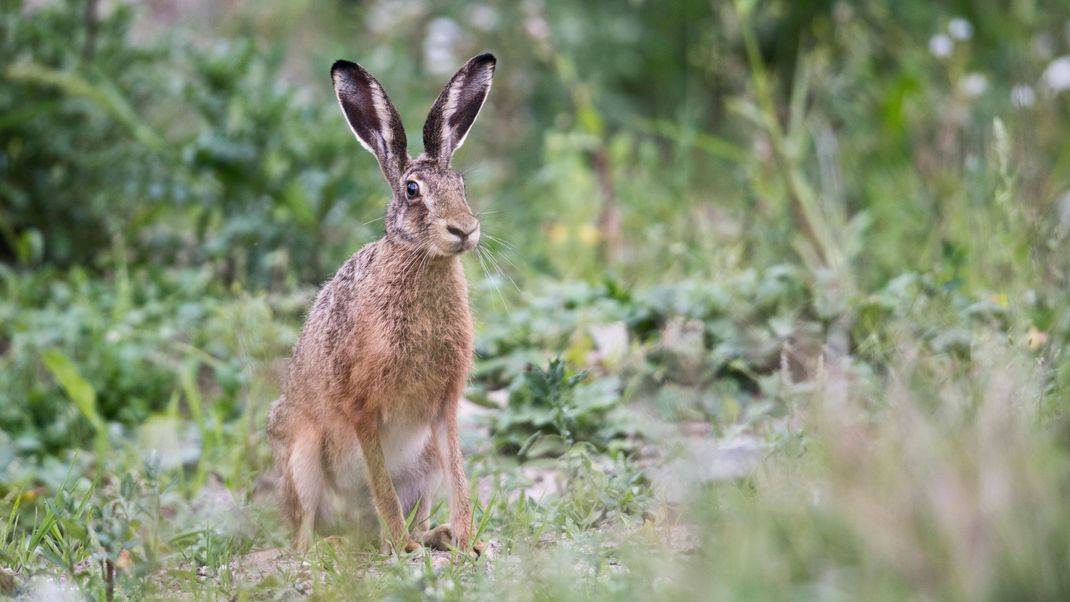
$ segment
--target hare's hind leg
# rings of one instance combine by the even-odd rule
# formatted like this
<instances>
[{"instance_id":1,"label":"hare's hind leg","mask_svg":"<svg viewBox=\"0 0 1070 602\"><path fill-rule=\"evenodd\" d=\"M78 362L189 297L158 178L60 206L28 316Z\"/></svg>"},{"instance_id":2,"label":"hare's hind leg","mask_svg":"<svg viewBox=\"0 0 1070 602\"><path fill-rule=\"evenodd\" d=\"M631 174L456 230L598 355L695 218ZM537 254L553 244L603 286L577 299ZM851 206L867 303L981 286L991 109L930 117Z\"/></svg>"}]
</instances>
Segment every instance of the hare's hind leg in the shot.
<instances>
[{"instance_id":1,"label":"hare's hind leg","mask_svg":"<svg viewBox=\"0 0 1070 602\"><path fill-rule=\"evenodd\" d=\"M293 544L297 551L306 551L313 539L317 511L320 507L325 487L324 475L322 463L322 442L320 433L305 432L298 435L291 446L286 471L282 476L284 484L289 514L295 529Z\"/></svg>"}]
</instances>

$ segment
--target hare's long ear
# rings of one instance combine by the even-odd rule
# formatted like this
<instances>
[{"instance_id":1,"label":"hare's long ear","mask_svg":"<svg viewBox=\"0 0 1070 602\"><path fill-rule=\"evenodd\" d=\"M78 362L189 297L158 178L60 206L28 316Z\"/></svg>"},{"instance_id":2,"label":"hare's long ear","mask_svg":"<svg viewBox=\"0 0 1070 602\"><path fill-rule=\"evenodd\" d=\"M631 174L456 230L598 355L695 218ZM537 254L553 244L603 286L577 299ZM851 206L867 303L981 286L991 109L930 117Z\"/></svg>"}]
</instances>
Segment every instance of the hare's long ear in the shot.
<instances>
[{"instance_id":1,"label":"hare's long ear","mask_svg":"<svg viewBox=\"0 0 1070 602\"><path fill-rule=\"evenodd\" d=\"M471 59L454 75L436 100L430 111L424 126L423 133L425 152L429 156L435 158L443 165L448 165L453 153L461 146L484 103L489 92L497 59L491 54L482 54Z\"/></svg>"},{"instance_id":2,"label":"hare's long ear","mask_svg":"<svg viewBox=\"0 0 1070 602\"><path fill-rule=\"evenodd\" d=\"M348 61L340 60L334 63L331 69L332 80L338 101L351 129L361 145L376 156L383 174L392 187L398 186L398 180L408 160L406 135L398 113L380 83L360 65Z\"/></svg>"}]
</instances>

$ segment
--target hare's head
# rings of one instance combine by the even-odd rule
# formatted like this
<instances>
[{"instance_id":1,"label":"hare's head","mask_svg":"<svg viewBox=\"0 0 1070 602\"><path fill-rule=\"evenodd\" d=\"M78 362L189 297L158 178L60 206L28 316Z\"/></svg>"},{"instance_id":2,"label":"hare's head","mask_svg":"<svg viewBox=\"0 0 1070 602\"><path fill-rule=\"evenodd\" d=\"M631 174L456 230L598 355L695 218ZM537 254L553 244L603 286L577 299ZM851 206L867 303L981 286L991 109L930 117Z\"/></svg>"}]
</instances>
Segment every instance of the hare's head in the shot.
<instances>
[{"instance_id":1,"label":"hare's head","mask_svg":"<svg viewBox=\"0 0 1070 602\"><path fill-rule=\"evenodd\" d=\"M452 77L431 108L423 129L424 152L412 160L407 153L406 135L398 114L383 88L375 78L359 65L346 61L336 61L331 71L337 98L350 127L362 146L374 154L392 191L392 199L388 208L385 225L387 237L397 242L436 256L455 255L474 248L479 243L480 225L468 206L462 175L450 168L450 161L455 151L462 145L484 102L491 86L496 60L492 54L482 54L471 59Z\"/></svg>"}]
</instances>

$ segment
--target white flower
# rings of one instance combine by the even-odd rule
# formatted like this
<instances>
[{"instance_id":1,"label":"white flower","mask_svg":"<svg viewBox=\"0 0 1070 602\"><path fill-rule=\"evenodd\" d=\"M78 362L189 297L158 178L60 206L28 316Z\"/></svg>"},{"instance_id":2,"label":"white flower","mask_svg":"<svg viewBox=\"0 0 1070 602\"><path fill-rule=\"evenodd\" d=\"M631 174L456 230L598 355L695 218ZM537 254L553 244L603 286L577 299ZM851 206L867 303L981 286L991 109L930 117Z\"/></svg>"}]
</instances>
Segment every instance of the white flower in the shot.
<instances>
[{"instance_id":1,"label":"white flower","mask_svg":"<svg viewBox=\"0 0 1070 602\"><path fill-rule=\"evenodd\" d=\"M948 25L948 30L951 36L956 39L962 41L968 40L972 38L973 29L971 23L966 18L952 18Z\"/></svg>"},{"instance_id":2,"label":"white flower","mask_svg":"<svg viewBox=\"0 0 1070 602\"><path fill-rule=\"evenodd\" d=\"M1035 92L1031 86L1025 84L1015 85L1011 92L1011 104L1017 108L1027 108L1035 105L1036 96Z\"/></svg>"},{"instance_id":3,"label":"white flower","mask_svg":"<svg viewBox=\"0 0 1070 602\"><path fill-rule=\"evenodd\" d=\"M494 7L483 4L477 4L470 7L468 12L467 19L474 27L487 31L492 30L498 26L500 20L498 10Z\"/></svg>"},{"instance_id":4,"label":"white flower","mask_svg":"<svg viewBox=\"0 0 1070 602\"><path fill-rule=\"evenodd\" d=\"M1068 191L1062 195L1058 203L1061 224L1070 225L1070 191Z\"/></svg>"},{"instance_id":5,"label":"white flower","mask_svg":"<svg viewBox=\"0 0 1070 602\"><path fill-rule=\"evenodd\" d=\"M953 40L945 34L941 33L932 36L929 42L929 50L932 55L939 58L945 58L951 55L954 45Z\"/></svg>"},{"instance_id":6,"label":"white flower","mask_svg":"<svg viewBox=\"0 0 1070 602\"><path fill-rule=\"evenodd\" d=\"M428 9L426 0L380 0L370 4L365 23L375 32L387 32L396 29L405 23L421 17Z\"/></svg>"},{"instance_id":7,"label":"white flower","mask_svg":"<svg viewBox=\"0 0 1070 602\"><path fill-rule=\"evenodd\" d=\"M546 42L549 38L551 34L551 30L547 21L540 16L536 15L525 19L524 24L525 29L530 36L534 39L541 42Z\"/></svg>"},{"instance_id":8,"label":"white flower","mask_svg":"<svg viewBox=\"0 0 1070 602\"><path fill-rule=\"evenodd\" d=\"M1055 43L1051 35L1044 33L1037 33L1032 39L1032 51L1037 58L1044 59L1049 59L1053 56Z\"/></svg>"},{"instance_id":9,"label":"white flower","mask_svg":"<svg viewBox=\"0 0 1070 602\"><path fill-rule=\"evenodd\" d=\"M1042 79L1049 89L1055 92L1060 92L1064 90L1070 89L1070 55L1065 55L1056 59L1049 64L1042 75Z\"/></svg>"},{"instance_id":10,"label":"white flower","mask_svg":"<svg viewBox=\"0 0 1070 602\"><path fill-rule=\"evenodd\" d=\"M428 24L423 46L424 58L429 72L437 74L447 74L451 72L458 60L456 56L456 47L462 36L461 27L454 20L444 17L440 17L433 20Z\"/></svg>"},{"instance_id":11,"label":"white flower","mask_svg":"<svg viewBox=\"0 0 1070 602\"><path fill-rule=\"evenodd\" d=\"M960 88L965 95L973 98L981 96L988 89L988 81L986 76L980 73L973 72L967 74L960 80L959 84Z\"/></svg>"}]
</instances>

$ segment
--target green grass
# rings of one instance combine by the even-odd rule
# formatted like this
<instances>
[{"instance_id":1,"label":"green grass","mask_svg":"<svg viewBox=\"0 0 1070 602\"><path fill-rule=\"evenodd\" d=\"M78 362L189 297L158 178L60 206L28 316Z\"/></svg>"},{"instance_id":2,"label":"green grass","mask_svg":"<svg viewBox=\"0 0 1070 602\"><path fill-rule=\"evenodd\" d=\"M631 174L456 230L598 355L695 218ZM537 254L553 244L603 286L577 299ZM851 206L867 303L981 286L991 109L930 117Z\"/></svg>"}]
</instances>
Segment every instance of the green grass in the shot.
<instances>
[{"instance_id":1,"label":"green grass","mask_svg":"<svg viewBox=\"0 0 1070 602\"><path fill-rule=\"evenodd\" d=\"M238 349L242 373L241 413L233 419L207 411L198 386L219 397L210 384L191 385L180 362L172 383L181 402L95 452L73 451L65 474L48 486L49 460L28 458L7 489L0 551L20 593L72 583L90 596L171 597L182 591L198 598L259 599L313 595L321 599L406 598L612 599L902 597L918 595L955 599L1000 598L1026 592L1041 600L1064 595L1070 520L1062 500L1070 483L1065 414L1065 362L1031 339L1008 336L1017 310L985 305L916 284L895 283L866 302L881 307L850 352L805 347L782 331L770 364L766 354L778 331L778 305L745 297L770 294L763 286L728 288L751 308L749 332L730 333L736 304L712 302L724 289L712 283L637 290L624 298L611 286L548 289L481 328L480 348L497 350L479 360L470 394L488 407L467 405L465 442L477 505L474 531L490 546L478 561L458 553L419 552L402 558L381 556L365 533L320 540L306 556L286 552L287 533L270 494L268 451L261 424L274 391L255 382L271 378L260 364L281 346L269 338ZM592 335L606 324L618 324L630 343L609 356ZM546 355L553 350L585 361L585 372L559 359L528 368L510 355ZM241 315L273 301L237 297L214 310L221 316ZM93 398L75 376L62 371L67 394ZM530 320L547 312L567 328L546 331ZM962 332L946 341L951 317L961 321ZM432 522L446 520L445 503L438 502ZM687 319L698 336L679 332Z\"/></svg>"}]
</instances>

